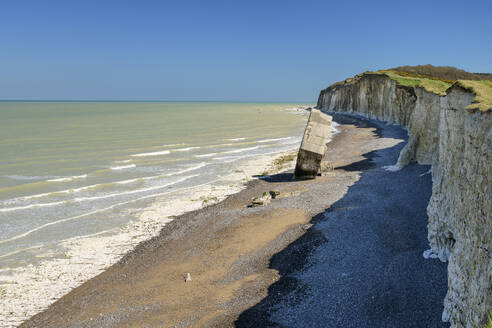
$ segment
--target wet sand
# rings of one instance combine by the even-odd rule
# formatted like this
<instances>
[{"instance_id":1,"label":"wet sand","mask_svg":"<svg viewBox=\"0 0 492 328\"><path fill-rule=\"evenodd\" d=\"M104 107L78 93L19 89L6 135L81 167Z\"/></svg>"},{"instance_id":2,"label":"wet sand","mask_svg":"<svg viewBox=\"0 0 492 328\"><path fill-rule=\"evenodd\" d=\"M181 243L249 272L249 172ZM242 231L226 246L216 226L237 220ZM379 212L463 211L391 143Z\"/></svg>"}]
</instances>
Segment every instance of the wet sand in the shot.
<instances>
[{"instance_id":1,"label":"wet sand","mask_svg":"<svg viewBox=\"0 0 492 328\"><path fill-rule=\"evenodd\" d=\"M422 175L430 168L416 164L396 173L384 171L383 166L394 164L405 141L405 132L396 126L377 125L366 120L334 115L341 131L328 145L327 160L333 164L334 170L315 180L293 181L291 171L254 180L242 191L217 204L183 215L166 225L158 236L141 244L109 269L75 289L42 312L24 323L21 327L262 327L272 326L293 327L313 326L326 327L447 327L440 323L442 300L446 291L446 267L437 261L423 260L422 253L426 248L426 223L425 207L430 195L430 174ZM267 206L248 208L252 198L271 190L280 190L280 196ZM388 267L400 283L388 285L378 280ZM378 184L379 180L399 186L398 193L390 191ZM336 275L343 273L353 277L353 281L338 280ZM405 306L389 306L403 297ZM358 221L342 221L340 213ZM359 270L353 267L339 267L345 263L357 264ZM394 256L404 263L391 265ZM363 208L364 213L356 212L349 212L354 208ZM185 282L186 273L191 274L191 281ZM376 223L381 223L376 230L370 228ZM363 286L375 286L365 290ZM361 188L365 181L371 182ZM329 253L336 251L344 255ZM319 284L329 280L330 284ZM362 246L367 252L360 252Z\"/></svg>"}]
</instances>

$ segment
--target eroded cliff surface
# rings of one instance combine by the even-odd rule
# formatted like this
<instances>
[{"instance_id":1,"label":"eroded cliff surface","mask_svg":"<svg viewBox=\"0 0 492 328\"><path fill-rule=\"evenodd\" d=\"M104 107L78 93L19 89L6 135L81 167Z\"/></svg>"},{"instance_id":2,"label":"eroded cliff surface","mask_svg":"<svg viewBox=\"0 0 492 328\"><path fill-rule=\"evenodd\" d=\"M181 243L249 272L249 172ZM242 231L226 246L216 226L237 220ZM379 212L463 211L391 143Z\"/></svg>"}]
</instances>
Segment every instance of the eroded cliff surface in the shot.
<instances>
[{"instance_id":1,"label":"eroded cliff surface","mask_svg":"<svg viewBox=\"0 0 492 328\"><path fill-rule=\"evenodd\" d=\"M492 185L492 110L467 109L475 97L473 93L457 84L449 88L444 96L429 92L420 87L404 86L384 74L366 73L333 85L321 91L318 101L318 108L328 111L348 112L401 125L407 128L409 136L408 143L401 152L397 164L389 169L399 169L412 162L432 165L433 192L427 210L429 218L428 237L432 251L443 261L448 261L448 292L444 301L443 320L450 321L453 327L479 327L485 323L487 315L492 309L492 204L491 199Z\"/></svg>"}]
</instances>

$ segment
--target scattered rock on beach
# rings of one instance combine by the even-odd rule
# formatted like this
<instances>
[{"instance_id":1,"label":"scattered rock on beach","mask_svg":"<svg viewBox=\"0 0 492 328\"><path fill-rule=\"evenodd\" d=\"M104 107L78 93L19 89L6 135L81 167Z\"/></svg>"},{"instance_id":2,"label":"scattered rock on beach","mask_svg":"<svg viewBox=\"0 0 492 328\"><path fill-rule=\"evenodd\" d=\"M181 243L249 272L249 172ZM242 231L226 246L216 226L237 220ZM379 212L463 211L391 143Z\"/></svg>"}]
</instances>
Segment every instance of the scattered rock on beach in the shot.
<instances>
[{"instance_id":1,"label":"scattered rock on beach","mask_svg":"<svg viewBox=\"0 0 492 328\"><path fill-rule=\"evenodd\" d=\"M186 273L184 280L186 282L191 281L191 274L190 273Z\"/></svg>"},{"instance_id":2,"label":"scattered rock on beach","mask_svg":"<svg viewBox=\"0 0 492 328\"><path fill-rule=\"evenodd\" d=\"M332 162L326 161L322 161L320 167L320 172L321 176L326 176L333 172L334 170L334 165Z\"/></svg>"},{"instance_id":3,"label":"scattered rock on beach","mask_svg":"<svg viewBox=\"0 0 492 328\"><path fill-rule=\"evenodd\" d=\"M269 191L270 196L271 194L272 199L275 199L279 194L280 196L280 191L278 190L273 190Z\"/></svg>"},{"instance_id":4,"label":"scattered rock on beach","mask_svg":"<svg viewBox=\"0 0 492 328\"><path fill-rule=\"evenodd\" d=\"M252 199L252 204L249 206L253 207L264 206L269 204L272 198L273 197L269 194L271 193L264 192L262 196L260 197L256 197Z\"/></svg>"}]
</instances>

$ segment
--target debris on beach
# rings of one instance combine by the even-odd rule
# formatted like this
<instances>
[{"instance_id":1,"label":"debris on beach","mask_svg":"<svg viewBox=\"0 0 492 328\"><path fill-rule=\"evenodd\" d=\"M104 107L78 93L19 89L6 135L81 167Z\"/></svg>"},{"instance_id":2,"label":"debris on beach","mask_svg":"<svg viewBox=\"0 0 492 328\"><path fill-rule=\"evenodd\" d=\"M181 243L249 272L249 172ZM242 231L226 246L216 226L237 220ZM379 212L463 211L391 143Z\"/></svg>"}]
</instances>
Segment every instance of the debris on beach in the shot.
<instances>
[{"instance_id":1,"label":"debris on beach","mask_svg":"<svg viewBox=\"0 0 492 328\"><path fill-rule=\"evenodd\" d=\"M191 275L190 273L186 273L185 278L184 276L184 281L187 282L191 281Z\"/></svg>"},{"instance_id":2,"label":"debris on beach","mask_svg":"<svg viewBox=\"0 0 492 328\"><path fill-rule=\"evenodd\" d=\"M322 161L320 167L320 175L322 176L326 176L333 172L334 170L334 166L333 162L326 161Z\"/></svg>"},{"instance_id":3,"label":"debris on beach","mask_svg":"<svg viewBox=\"0 0 492 328\"><path fill-rule=\"evenodd\" d=\"M272 199L278 198L276 197L280 195L280 191L278 190L272 190L270 191L269 192L270 196L271 194Z\"/></svg>"},{"instance_id":4,"label":"debris on beach","mask_svg":"<svg viewBox=\"0 0 492 328\"><path fill-rule=\"evenodd\" d=\"M261 197L254 197L250 206L248 207L253 207L264 206L269 204L272 198L271 194L266 192L265 191Z\"/></svg>"},{"instance_id":5,"label":"debris on beach","mask_svg":"<svg viewBox=\"0 0 492 328\"><path fill-rule=\"evenodd\" d=\"M330 133L332 117L316 109L312 109L309 118L304 134L303 139L299 151L294 175L296 179L314 179L320 170L321 161L325 154L327 149L326 144L328 141Z\"/></svg>"}]
</instances>

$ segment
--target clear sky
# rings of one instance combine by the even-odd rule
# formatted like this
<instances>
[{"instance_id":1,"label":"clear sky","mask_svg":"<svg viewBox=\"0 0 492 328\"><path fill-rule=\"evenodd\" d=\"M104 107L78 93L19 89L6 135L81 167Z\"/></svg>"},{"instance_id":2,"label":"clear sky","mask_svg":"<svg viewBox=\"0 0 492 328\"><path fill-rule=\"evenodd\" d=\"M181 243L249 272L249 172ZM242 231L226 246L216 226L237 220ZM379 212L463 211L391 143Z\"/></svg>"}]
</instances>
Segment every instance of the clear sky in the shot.
<instances>
[{"instance_id":1,"label":"clear sky","mask_svg":"<svg viewBox=\"0 0 492 328\"><path fill-rule=\"evenodd\" d=\"M159 100L312 101L316 100L320 89L334 82L364 71L406 65L426 64L455 66L473 72L492 72L492 1L418 1L342 1L267 1L206 1L167 0L159 1L98 1L0 0L0 99Z\"/></svg>"}]
</instances>

